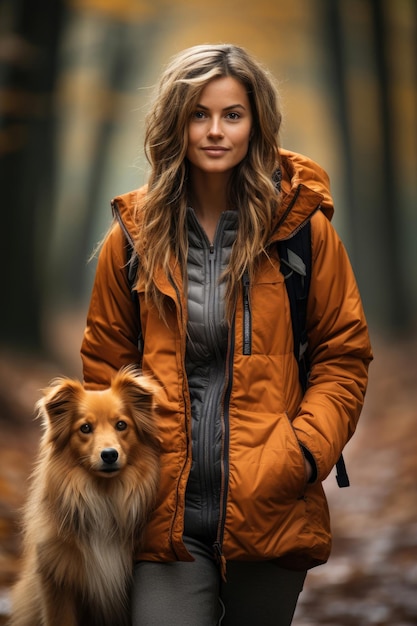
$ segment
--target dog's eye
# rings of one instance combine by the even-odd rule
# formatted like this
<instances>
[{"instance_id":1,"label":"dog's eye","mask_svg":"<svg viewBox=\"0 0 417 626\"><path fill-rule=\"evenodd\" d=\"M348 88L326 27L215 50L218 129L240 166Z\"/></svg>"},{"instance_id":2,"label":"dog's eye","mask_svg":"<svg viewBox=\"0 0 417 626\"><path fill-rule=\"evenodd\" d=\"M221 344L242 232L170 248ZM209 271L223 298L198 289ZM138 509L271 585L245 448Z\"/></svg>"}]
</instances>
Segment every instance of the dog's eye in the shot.
<instances>
[{"instance_id":1,"label":"dog's eye","mask_svg":"<svg viewBox=\"0 0 417 626\"><path fill-rule=\"evenodd\" d=\"M80 430L82 433L87 434L91 433L92 432L92 428L90 424L86 423L82 425L81 424Z\"/></svg>"},{"instance_id":2,"label":"dog's eye","mask_svg":"<svg viewBox=\"0 0 417 626\"><path fill-rule=\"evenodd\" d=\"M117 430L122 431L126 429L127 427L127 423L124 421L123 420L119 420L116 424L116 428Z\"/></svg>"}]
</instances>

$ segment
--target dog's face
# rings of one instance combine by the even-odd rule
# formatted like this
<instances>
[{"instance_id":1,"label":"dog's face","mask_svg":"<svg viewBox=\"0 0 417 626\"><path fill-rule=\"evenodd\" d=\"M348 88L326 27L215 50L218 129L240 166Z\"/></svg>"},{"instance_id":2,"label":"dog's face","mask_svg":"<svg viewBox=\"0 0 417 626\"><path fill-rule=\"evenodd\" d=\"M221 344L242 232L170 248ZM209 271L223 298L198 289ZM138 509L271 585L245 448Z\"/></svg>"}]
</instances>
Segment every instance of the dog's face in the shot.
<instances>
[{"instance_id":1,"label":"dog's face","mask_svg":"<svg viewBox=\"0 0 417 626\"><path fill-rule=\"evenodd\" d=\"M47 439L57 450L70 452L75 463L82 466L89 472L102 477L111 477L117 475L137 457L140 447L146 444L155 447L158 439L154 419L154 404L155 386L145 377L136 375L130 370L125 370L118 373L108 389L97 391L85 390L79 382L68 379L58 379L52 387L47 390L44 397L38 404L39 412L43 418Z\"/></svg>"},{"instance_id":2,"label":"dog's face","mask_svg":"<svg viewBox=\"0 0 417 626\"><path fill-rule=\"evenodd\" d=\"M129 462L129 458L138 444L136 424L130 415L129 407L125 405L122 398L111 389L100 392L86 391L78 408L79 416L73 421L69 443L75 457L79 458L80 463L89 471L107 476L113 475L125 467Z\"/></svg>"}]
</instances>

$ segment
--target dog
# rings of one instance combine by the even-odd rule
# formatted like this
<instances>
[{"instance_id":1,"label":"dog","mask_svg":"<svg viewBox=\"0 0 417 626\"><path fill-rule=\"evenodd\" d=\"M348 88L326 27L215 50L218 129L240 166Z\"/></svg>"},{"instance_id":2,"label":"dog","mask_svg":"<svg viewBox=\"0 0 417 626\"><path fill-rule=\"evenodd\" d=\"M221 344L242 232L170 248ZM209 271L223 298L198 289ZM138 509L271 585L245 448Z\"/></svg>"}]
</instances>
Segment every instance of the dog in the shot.
<instances>
[{"instance_id":1,"label":"dog","mask_svg":"<svg viewBox=\"0 0 417 626\"><path fill-rule=\"evenodd\" d=\"M144 528L155 503L159 477L159 440L155 419L155 400L157 389L153 381L128 367L116 374L109 388L102 390L86 390L80 382L65 378L55 379L36 405L38 416L42 419L43 429L38 457L23 514L23 549L21 574L12 592L12 609L11 626L126 626L130 624L129 607L129 590L133 568L133 556L140 543Z\"/></svg>"}]
</instances>

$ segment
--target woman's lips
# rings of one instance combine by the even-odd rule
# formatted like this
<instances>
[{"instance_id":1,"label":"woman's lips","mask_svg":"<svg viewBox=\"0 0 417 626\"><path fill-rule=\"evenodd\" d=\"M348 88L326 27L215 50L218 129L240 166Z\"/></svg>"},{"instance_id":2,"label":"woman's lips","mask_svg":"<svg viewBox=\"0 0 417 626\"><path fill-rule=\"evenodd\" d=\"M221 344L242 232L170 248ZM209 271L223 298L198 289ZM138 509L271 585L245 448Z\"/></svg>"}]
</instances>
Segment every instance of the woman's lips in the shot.
<instances>
[{"instance_id":1,"label":"woman's lips","mask_svg":"<svg viewBox=\"0 0 417 626\"><path fill-rule=\"evenodd\" d=\"M227 148L219 146L208 146L203 148L203 151L207 154L211 156L220 156L229 150Z\"/></svg>"}]
</instances>

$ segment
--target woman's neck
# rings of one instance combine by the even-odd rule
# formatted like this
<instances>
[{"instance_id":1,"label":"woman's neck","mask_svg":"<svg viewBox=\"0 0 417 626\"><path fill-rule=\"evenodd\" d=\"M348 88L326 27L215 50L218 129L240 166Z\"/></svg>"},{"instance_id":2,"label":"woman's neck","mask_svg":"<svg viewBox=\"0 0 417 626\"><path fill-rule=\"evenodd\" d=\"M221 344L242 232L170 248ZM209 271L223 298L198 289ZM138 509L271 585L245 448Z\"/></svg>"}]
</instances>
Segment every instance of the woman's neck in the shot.
<instances>
[{"instance_id":1,"label":"woman's neck","mask_svg":"<svg viewBox=\"0 0 417 626\"><path fill-rule=\"evenodd\" d=\"M190 181L189 194L189 203L192 207L201 225L205 231L210 241L213 242L217 224L221 214L229 208L227 196L227 181L224 176L202 176L194 175Z\"/></svg>"}]
</instances>

